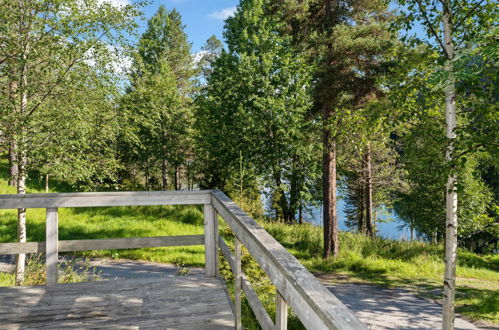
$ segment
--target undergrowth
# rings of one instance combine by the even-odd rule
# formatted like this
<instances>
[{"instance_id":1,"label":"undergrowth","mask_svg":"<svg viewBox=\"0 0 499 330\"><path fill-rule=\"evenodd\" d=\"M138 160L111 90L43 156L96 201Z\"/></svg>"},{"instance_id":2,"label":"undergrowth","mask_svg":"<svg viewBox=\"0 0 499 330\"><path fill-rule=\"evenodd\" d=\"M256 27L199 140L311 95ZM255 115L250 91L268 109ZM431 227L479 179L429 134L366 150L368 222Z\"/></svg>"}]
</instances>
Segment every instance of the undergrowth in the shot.
<instances>
[{"instance_id":1,"label":"undergrowth","mask_svg":"<svg viewBox=\"0 0 499 330\"><path fill-rule=\"evenodd\" d=\"M75 283L91 281L95 281L100 279L99 275L94 268L91 267L88 258L65 258L59 261L58 266L58 283ZM25 275L23 285L42 285L46 284L46 266L44 258L38 254L28 255L26 262ZM13 286L15 283L15 275L12 273L4 273L0 272L0 286Z\"/></svg>"}]
</instances>

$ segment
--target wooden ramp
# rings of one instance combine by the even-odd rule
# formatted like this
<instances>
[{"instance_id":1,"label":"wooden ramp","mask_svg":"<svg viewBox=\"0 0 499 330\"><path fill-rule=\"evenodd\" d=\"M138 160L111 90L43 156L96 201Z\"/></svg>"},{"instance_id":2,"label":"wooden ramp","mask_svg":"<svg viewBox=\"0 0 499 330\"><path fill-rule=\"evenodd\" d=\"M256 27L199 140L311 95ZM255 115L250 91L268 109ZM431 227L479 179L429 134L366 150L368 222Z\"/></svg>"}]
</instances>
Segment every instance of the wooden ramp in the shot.
<instances>
[{"instance_id":1,"label":"wooden ramp","mask_svg":"<svg viewBox=\"0 0 499 330\"><path fill-rule=\"evenodd\" d=\"M164 278L138 279L120 281L105 281L54 285L47 286L9 287L0 288L0 329L25 329L96 328L145 329L149 328L174 329L233 329L235 324L234 317L222 284L219 279L200 276L191 276L187 277L172 276Z\"/></svg>"}]
</instances>

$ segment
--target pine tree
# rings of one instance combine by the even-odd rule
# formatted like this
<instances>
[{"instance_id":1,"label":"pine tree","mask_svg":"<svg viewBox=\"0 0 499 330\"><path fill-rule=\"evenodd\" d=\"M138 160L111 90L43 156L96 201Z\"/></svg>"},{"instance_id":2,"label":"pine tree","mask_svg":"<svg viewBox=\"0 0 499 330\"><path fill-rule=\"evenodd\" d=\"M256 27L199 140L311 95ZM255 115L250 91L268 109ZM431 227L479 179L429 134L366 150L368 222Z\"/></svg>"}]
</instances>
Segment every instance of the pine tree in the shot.
<instances>
[{"instance_id":1,"label":"pine tree","mask_svg":"<svg viewBox=\"0 0 499 330\"><path fill-rule=\"evenodd\" d=\"M323 155L324 257L336 256L339 250L337 206L337 174L338 146L347 135L356 128L359 122L356 110L377 96L379 89L376 79L384 72L386 65L385 54L389 53L394 36L389 32L388 25L390 17L386 1L359 1L352 3L348 1L309 1L284 0L275 2L275 9L287 24L286 30L309 56L309 61L316 65L314 101L317 113L321 113L323 128Z\"/></svg>"},{"instance_id":2,"label":"pine tree","mask_svg":"<svg viewBox=\"0 0 499 330\"><path fill-rule=\"evenodd\" d=\"M164 6L160 6L156 14L149 20L147 29L140 38L134 65L132 77L132 85L127 95L122 102L128 121L125 125L128 133L123 135L124 144L129 146L124 153L124 159L133 160L141 165L146 177L146 188L150 189L150 181L154 179L158 168L161 173L161 188L164 190L169 188L168 177L172 176L172 186L176 189L181 189L181 168L185 167L190 157L190 135L189 131L192 120L191 106L192 79L195 72L192 58L190 51L191 46L187 39L180 15L175 9L168 11Z\"/></svg>"}]
</instances>

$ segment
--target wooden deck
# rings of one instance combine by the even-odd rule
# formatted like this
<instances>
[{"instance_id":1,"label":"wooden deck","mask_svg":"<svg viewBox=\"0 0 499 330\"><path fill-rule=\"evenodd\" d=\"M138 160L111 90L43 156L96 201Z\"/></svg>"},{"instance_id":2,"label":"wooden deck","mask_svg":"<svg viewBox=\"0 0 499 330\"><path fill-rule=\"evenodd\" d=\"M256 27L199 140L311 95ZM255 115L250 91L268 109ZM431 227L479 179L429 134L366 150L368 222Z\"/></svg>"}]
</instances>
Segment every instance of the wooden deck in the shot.
<instances>
[{"instance_id":1,"label":"wooden deck","mask_svg":"<svg viewBox=\"0 0 499 330\"><path fill-rule=\"evenodd\" d=\"M39 242L0 243L0 254L44 253L46 261L46 287L0 288L0 328L156 328L219 329L228 328L243 329L242 318L242 300L246 300L263 330L287 330L288 309L291 309L307 329L322 330L368 329L365 325L339 300L320 283L306 268L266 231L221 191L207 190L203 191L165 191L70 193L13 195L0 195L0 209L46 208L46 241ZM64 252L106 249L124 249L191 245L204 245L205 259L205 278L170 278L62 285L58 285L58 253ZM186 205L202 205L204 214L204 235L193 235L72 240L59 240L58 208L73 207L97 207L151 205ZM276 313L274 321L270 317L241 266L243 245L266 274L276 289L275 299ZM229 302L225 294L225 284L216 279L220 269L219 256L221 252L232 270L234 278L234 299ZM221 218L233 234L233 249L229 248L224 238L219 232L218 223Z\"/></svg>"},{"instance_id":2,"label":"wooden deck","mask_svg":"<svg viewBox=\"0 0 499 330\"><path fill-rule=\"evenodd\" d=\"M221 281L212 277L196 276L180 277L175 275L163 278L139 279L120 281L107 281L65 284L46 286L8 287L0 288L0 329L26 329L97 328L144 329L148 328L175 329L233 329L235 324L234 316Z\"/></svg>"}]
</instances>

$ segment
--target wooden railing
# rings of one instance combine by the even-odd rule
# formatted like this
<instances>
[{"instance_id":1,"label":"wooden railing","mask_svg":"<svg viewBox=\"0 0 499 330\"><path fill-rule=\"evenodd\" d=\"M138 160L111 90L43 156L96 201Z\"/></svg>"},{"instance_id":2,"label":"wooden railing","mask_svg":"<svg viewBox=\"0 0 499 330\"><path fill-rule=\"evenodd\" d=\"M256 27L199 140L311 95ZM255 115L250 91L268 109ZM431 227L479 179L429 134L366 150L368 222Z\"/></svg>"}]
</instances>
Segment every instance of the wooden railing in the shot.
<instances>
[{"instance_id":1,"label":"wooden railing","mask_svg":"<svg viewBox=\"0 0 499 330\"><path fill-rule=\"evenodd\" d=\"M308 329L368 329L361 322L302 265L290 254L270 235L223 193L219 191L162 191L158 192L74 193L15 195L0 195L0 209L37 208L46 208L46 242L10 243L0 243L0 254L46 253L47 285L57 284L57 265L59 252L111 249L123 249L153 247L199 245L205 245L205 265L206 275L212 277L219 275L219 248L234 273L235 283L235 297L233 305L236 322L236 329L241 329L241 304L243 292L259 323L263 329L287 329L287 309L289 306ZM58 208L65 207L127 206L136 205L181 205L204 205L204 235L195 235L84 240L58 240ZM257 294L241 269L241 250L243 244L259 265L265 272L276 289L276 319L274 323L258 298ZM218 232L217 214L221 216L231 229L235 237L234 255Z\"/></svg>"}]
</instances>

